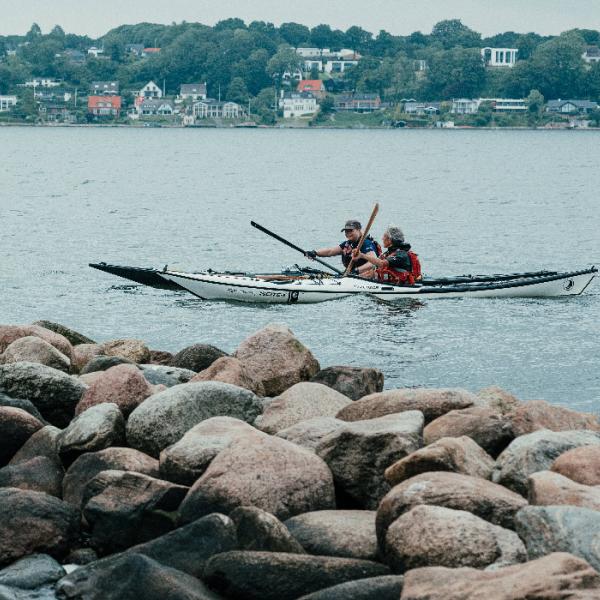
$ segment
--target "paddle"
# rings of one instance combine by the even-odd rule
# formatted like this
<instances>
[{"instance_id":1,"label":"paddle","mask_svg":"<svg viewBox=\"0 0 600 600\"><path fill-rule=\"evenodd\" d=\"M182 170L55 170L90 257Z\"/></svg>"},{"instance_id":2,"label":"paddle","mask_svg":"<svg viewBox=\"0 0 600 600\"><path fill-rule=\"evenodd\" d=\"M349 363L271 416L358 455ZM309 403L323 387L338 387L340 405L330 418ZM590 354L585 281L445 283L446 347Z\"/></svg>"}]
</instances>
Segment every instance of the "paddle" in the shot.
<instances>
[{"instance_id":1,"label":"paddle","mask_svg":"<svg viewBox=\"0 0 600 600\"><path fill-rule=\"evenodd\" d=\"M251 220L251 225L254 227L286 245L303 254L306 256L306 251L285 239L255 222ZM341 276L343 273L342 271L322 260L317 257L313 259Z\"/></svg>"},{"instance_id":2,"label":"paddle","mask_svg":"<svg viewBox=\"0 0 600 600\"><path fill-rule=\"evenodd\" d=\"M376 203L371 214L371 216L356 247L360 250L373 223L378 212L379 207L379 203ZM348 276L351 270L355 259L353 257L342 276Z\"/></svg>"}]
</instances>

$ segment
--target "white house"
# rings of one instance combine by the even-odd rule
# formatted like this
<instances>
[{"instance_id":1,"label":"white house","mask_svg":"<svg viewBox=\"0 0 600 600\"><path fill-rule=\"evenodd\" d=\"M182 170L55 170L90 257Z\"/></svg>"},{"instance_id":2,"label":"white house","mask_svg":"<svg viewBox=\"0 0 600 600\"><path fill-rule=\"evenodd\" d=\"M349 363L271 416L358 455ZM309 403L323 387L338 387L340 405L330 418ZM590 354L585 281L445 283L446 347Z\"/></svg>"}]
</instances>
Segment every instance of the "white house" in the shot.
<instances>
[{"instance_id":1,"label":"white house","mask_svg":"<svg viewBox=\"0 0 600 600\"><path fill-rule=\"evenodd\" d=\"M103 54L104 52L103 48L100 48L93 46L89 48L88 49L86 54L91 55L98 59L99 55Z\"/></svg>"},{"instance_id":2,"label":"white house","mask_svg":"<svg viewBox=\"0 0 600 600\"><path fill-rule=\"evenodd\" d=\"M49 88L61 86L61 82L56 80L52 78L44 77L37 77L27 81L23 85L26 87L30 87L37 88L35 87Z\"/></svg>"},{"instance_id":3,"label":"white house","mask_svg":"<svg viewBox=\"0 0 600 600\"><path fill-rule=\"evenodd\" d=\"M600 62L600 48L597 46L589 46L586 50L582 56L582 58L585 62L589 64L591 63Z\"/></svg>"},{"instance_id":4,"label":"white house","mask_svg":"<svg viewBox=\"0 0 600 600\"><path fill-rule=\"evenodd\" d=\"M234 102L223 102L212 99L206 99L193 104L192 109L192 113L196 119L213 118L234 119L242 116L243 111L240 105Z\"/></svg>"},{"instance_id":5,"label":"white house","mask_svg":"<svg viewBox=\"0 0 600 600\"><path fill-rule=\"evenodd\" d=\"M151 81L142 88L137 92L137 97L148 98L162 98L163 94L161 88Z\"/></svg>"},{"instance_id":6,"label":"white house","mask_svg":"<svg viewBox=\"0 0 600 600\"><path fill-rule=\"evenodd\" d=\"M517 59L518 49L514 48L495 48L487 47L481 49L481 55L486 65L492 67L507 67L512 68L515 64Z\"/></svg>"},{"instance_id":7,"label":"white house","mask_svg":"<svg viewBox=\"0 0 600 600\"><path fill-rule=\"evenodd\" d=\"M452 104L451 113L456 114L472 114L477 113L479 107L480 101L479 99L466 99L462 98L460 99L453 99Z\"/></svg>"},{"instance_id":8,"label":"white house","mask_svg":"<svg viewBox=\"0 0 600 600\"><path fill-rule=\"evenodd\" d=\"M6 112L12 109L11 108L17 104L17 97L14 95L0 95L0 112Z\"/></svg>"},{"instance_id":9,"label":"white house","mask_svg":"<svg viewBox=\"0 0 600 600\"><path fill-rule=\"evenodd\" d=\"M518 113L527 111L527 103L525 99L494 98L480 98L479 103L487 101L491 102L493 110L497 112L511 112Z\"/></svg>"},{"instance_id":10,"label":"white house","mask_svg":"<svg viewBox=\"0 0 600 600\"><path fill-rule=\"evenodd\" d=\"M206 100L207 96L207 88L206 83L193 83L189 84L181 84L180 89L179 99L184 100L189 99L195 102L199 100Z\"/></svg>"},{"instance_id":11,"label":"white house","mask_svg":"<svg viewBox=\"0 0 600 600\"><path fill-rule=\"evenodd\" d=\"M332 51L327 48L323 49L313 48L297 48L295 52L304 58L303 70L308 73L315 67L319 72L332 73L344 73L348 67L357 65L362 56L349 49L343 49L339 51Z\"/></svg>"},{"instance_id":12,"label":"white house","mask_svg":"<svg viewBox=\"0 0 600 600\"><path fill-rule=\"evenodd\" d=\"M283 111L284 118L290 118L313 115L317 110L317 102L315 96L309 92L283 92L279 101L279 106Z\"/></svg>"}]
</instances>

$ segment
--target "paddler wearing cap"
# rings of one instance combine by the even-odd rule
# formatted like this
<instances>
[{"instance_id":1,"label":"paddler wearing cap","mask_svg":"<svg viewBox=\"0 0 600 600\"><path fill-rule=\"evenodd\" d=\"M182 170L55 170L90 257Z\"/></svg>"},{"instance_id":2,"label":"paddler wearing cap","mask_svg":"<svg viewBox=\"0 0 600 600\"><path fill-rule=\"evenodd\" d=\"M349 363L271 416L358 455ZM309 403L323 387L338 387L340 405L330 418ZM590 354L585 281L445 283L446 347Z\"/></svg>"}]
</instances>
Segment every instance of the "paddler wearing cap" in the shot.
<instances>
[{"instance_id":1,"label":"paddler wearing cap","mask_svg":"<svg viewBox=\"0 0 600 600\"><path fill-rule=\"evenodd\" d=\"M306 256L311 259L317 257L328 257L341 255L344 267L347 267L352 259L352 252L357 246L362 236L362 224L357 220L352 219L347 221L341 231L345 233L345 240L338 245L331 247L307 251ZM360 258L354 261L353 266L359 275L363 269L369 270L373 269L367 257L377 258L378 254L378 250L376 242L369 236L365 238L359 252L366 258Z\"/></svg>"}]
</instances>

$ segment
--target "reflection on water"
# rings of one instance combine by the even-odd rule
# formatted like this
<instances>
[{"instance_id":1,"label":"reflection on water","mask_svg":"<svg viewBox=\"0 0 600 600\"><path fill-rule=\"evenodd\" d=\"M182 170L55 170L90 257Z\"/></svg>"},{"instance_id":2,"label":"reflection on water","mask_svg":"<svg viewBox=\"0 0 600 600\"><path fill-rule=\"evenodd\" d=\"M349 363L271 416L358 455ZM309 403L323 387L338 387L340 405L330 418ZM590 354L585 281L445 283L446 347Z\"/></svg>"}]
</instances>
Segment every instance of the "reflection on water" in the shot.
<instances>
[{"instance_id":1,"label":"reflection on water","mask_svg":"<svg viewBox=\"0 0 600 600\"><path fill-rule=\"evenodd\" d=\"M340 229L348 218L366 219L376 199L381 207L372 232L378 238L388 224L400 224L429 276L578 268L600 262L600 212L597 207L600 172L597 132L469 131L289 131L165 130L3 128L3 143L12 150L3 159L0 193L0 307L1 323L23 323L43 318L62 322L99 341L117 337L142 338L153 348L175 351L195 342L211 343L232 353L241 340L269 322L286 323L324 365L374 366L385 372L386 387L407 386L464 387L473 391L496 383L523 398L542 398L571 407L600 412L599 342L600 338L600 291L597 280L584 296L560 300L452 299L388 303L370 298L347 298L315 305L252 305L201 301L185 293L133 286L86 266L90 262L162 267L166 263L186 271L208 269L271 273L303 260L299 254L250 227L250 220L259 221L305 249L331 246L342 241ZM134 165L123 157L139 156L140 148L160 148L161 152L148 152ZM98 148L112 148L103 154L101 171L96 160Z\"/></svg>"}]
</instances>

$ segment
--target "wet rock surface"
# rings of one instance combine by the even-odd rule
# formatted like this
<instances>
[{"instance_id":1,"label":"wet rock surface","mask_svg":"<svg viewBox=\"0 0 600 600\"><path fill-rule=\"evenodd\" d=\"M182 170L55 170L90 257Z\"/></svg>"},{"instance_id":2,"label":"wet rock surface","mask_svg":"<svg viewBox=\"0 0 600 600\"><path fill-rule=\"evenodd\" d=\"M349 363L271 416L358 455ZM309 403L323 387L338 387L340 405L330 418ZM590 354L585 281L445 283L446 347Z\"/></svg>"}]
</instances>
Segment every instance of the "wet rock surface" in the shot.
<instances>
[{"instance_id":1,"label":"wet rock surface","mask_svg":"<svg viewBox=\"0 0 600 600\"><path fill-rule=\"evenodd\" d=\"M470 600L590 600L599 596L600 435L595 417L538 401L523 402L496 386L473 394L464 390L410 388L382 391L382 373L357 367L320 367L313 355L284 325L269 325L242 342L233 357L200 343L179 352L151 351L142 340L120 338L96 343L59 324L0 327L0 599L19 600L30 597L82 600L90 598L181 599L260 598ZM41 362L65 367L68 359L72 375ZM59 563L80 565L67 575ZM199 370L172 365L176 358ZM62 364L50 362L62 353Z\"/></svg>"},{"instance_id":2,"label":"wet rock surface","mask_svg":"<svg viewBox=\"0 0 600 600\"><path fill-rule=\"evenodd\" d=\"M202 578L213 589L229 598L253 600L293 600L304 594L312 592L344 582L370 577L389 574L387 567L375 562L344 558L247 551L234 551L218 555L209 560Z\"/></svg>"}]
</instances>

